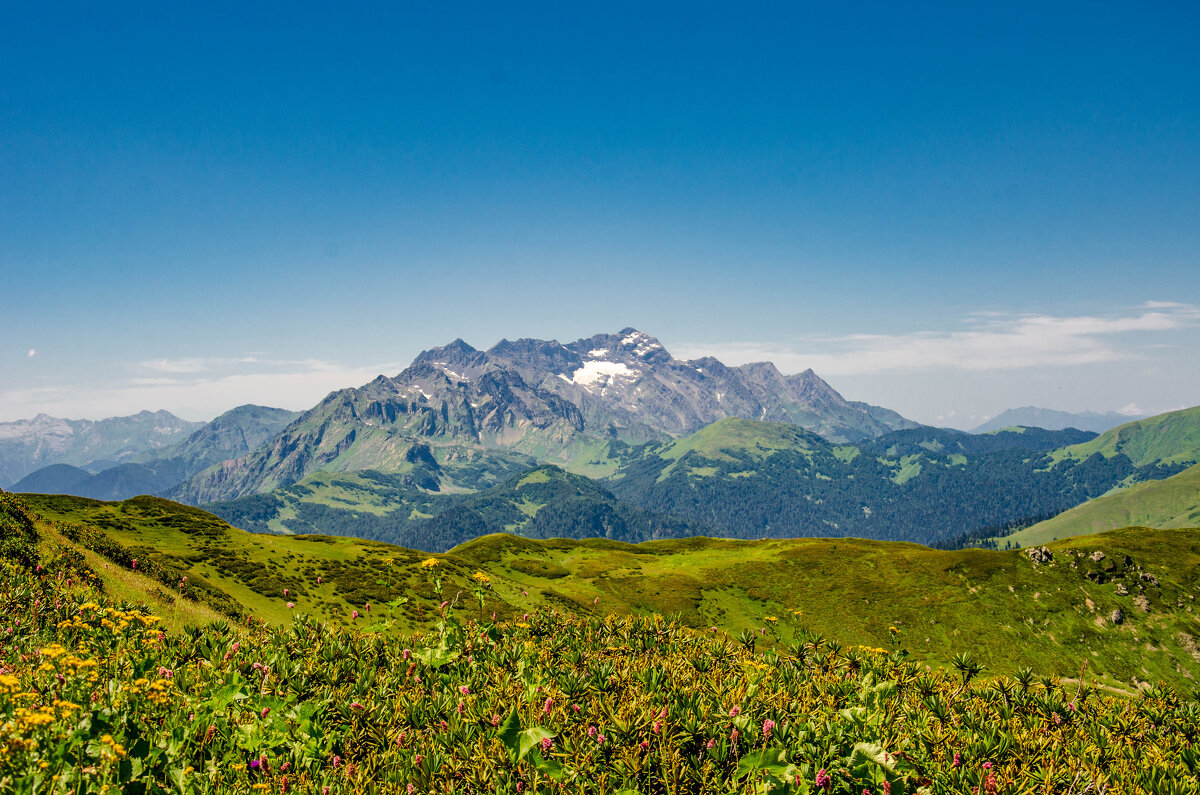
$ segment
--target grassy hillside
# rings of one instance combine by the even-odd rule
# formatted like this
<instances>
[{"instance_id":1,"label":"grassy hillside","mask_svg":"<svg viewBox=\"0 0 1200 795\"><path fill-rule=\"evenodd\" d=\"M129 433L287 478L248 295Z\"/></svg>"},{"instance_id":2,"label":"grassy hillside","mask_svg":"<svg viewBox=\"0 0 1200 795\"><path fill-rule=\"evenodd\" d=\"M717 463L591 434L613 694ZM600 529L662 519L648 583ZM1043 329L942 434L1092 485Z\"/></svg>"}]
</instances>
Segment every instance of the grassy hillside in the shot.
<instances>
[{"instance_id":1,"label":"grassy hillside","mask_svg":"<svg viewBox=\"0 0 1200 795\"><path fill-rule=\"evenodd\" d=\"M1065 448L1057 453L1056 458L1085 459L1096 452L1110 458L1119 454L1125 454L1136 467L1158 463L1165 464L1200 463L1200 405L1128 423L1107 431L1089 442Z\"/></svg>"},{"instance_id":2,"label":"grassy hillside","mask_svg":"<svg viewBox=\"0 0 1200 795\"><path fill-rule=\"evenodd\" d=\"M1024 547L1073 536L1085 535L1134 525L1161 528L1200 527L1200 464L1164 480L1146 482L1099 497L1040 523L999 540Z\"/></svg>"},{"instance_id":3,"label":"grassy hillside","mask_svg":"<svg viewBox=\"0 0 1200 795\"><path fill-rule=\"evenodd\" d=\"M942 551L906 544L843 539L802 539L753 542L696 538L631 545L608 541L535 541L509 535L487 535L436 557L444 595L463 614L517 616L539 609L557 609L584 614L677 614L685 625L753 635L770 630L786 642L802 630L819 632L841 643L883 647L894 641L889 627L897 627L904 646L924 660L945 665L967 643L993 673L1011 673L1023 666L1067 677L1083 666L1109 684L1129 689L1135 680L1188 684L1200 671L1194 596L1200 588L1200 532L1189 530L1124 530L1053 545L1054 562L1035 566L1023 552ZM30 503L51 528L85 524L98 529L138 561L189 578L185 590L207 586L229 595L254 615L276 624L300 614L350 625L371 622L396 598L410 600L394 607L398 629L431 627L438 599L430 572L419 564L427 555L383 544L347 538L254 535L236 529L201 511L150 498L105 504L76 498L29 496ZM480 570L492 579L482 610L474 601L471 576ZM1085 556L1098 551L1106 556L1098 563ZM1120 624L1110 620L1114 610L1122 611Z\"/></svg>"},{"instance_id":4,"label":"grassy hillside","mask_svg":"<svg viewBox=\"0 0 1200 795\"><path fill-rule=\"evenodd\" d=\"M589 795L717 795L721 793L933 795L1111 792L1139 795L1195 793L1200 761L1195 745L1200 706L1186 695L1155 686L1137 700L1115 696L1089 683L1020 672L1012 677L983 676L967 638L952 670L930 670L900 650L860 648L805 632L787 644L734 640L724 633L689 629L660 618L600 618L533 609L512 621L473 620L450 612L424 635L396 636L319 624L301 616L281 627L236 627L221 621L172 630L143 605L129 604L100 589L86 563L64 550L31 566L0 551L0 600L5 606L5 641L0 650L0 786L5 792L192 793L221 792L375 793L585 793ZM15 504L0 494L0 535L19 542L26 533L7 524Z\"/></svg>"}]
</instances>

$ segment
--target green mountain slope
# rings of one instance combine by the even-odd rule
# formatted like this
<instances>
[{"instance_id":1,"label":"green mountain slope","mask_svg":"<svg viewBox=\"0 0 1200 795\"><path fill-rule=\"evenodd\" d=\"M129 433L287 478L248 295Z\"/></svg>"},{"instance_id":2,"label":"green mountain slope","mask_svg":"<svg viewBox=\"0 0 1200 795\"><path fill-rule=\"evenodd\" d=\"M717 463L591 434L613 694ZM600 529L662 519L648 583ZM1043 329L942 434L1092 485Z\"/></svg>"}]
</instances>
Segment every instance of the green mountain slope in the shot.
<instances>
[{"instance_id":1,"label":"green mountain slope","mask_svg":"<svg viewBox=\"0 0 1200 795\"><path fill-rule=\"evenodd\" d=\"M1200 463L1200 405L1128 423L1107 431L1089 442L1067 448L1059 453L1059 457L1084 459L1097 452L1109 458L1124 453L1136 467L1156 463L1168 464Z\"/></svg>"},{"instance_id":2,"label":"green mountain slope","mask_svg":"<svg viewBox=\"0 0 1200 795\"><path fill-rule=\"evenodd\" d=\"M1072 536L1085 535L1134 525L1161 528L1200 527L1200 464L1164 480L1141 483L1094 499L1026 529L997 540L1002 544L1007 542L1017 546L1029 546Z\"/></svg>"},{"instance_id":3,"label":"green mountain slope","mask_svg":"<svg viewBox=\"0 0 1200 795\"><path fill-rule=\"evenodd\" d=\"M739 538L826 536L848 536L939 543L968 531L1059 513L1125 482L1167 476L1177 469L1154 466L1135 467L1125 455L1066 458L1054 464L1050 452L1092 437L1085 432L1019 428L979 435L929 428L898 431L855 445L834 445L797 427L729 418L717 422L688 437L659 446L649 445L631 451L608 483L615 496L644 509L710 525L723 536Z\"/></svg>"},{"instance_id":4,"label":"green mountain slope","mask_svg":"<svg viewBox=\"0 0 1200 795\"><path fill-rule=\"evenodd\" d=\"M538 537L591 535L632 542L679 535L678 526L730 538L845 536L942 543L968 532L1054 515L1125 483L1169 476L1180 467L1134 466L1123 453L1053 460L1054 451L1092 438L1087 432L1018 428L978 435L928 428L897 431L857 445L837 445L794 425L725 418L681 439L632 445L617 439L593 444L579 457L590 474L608 475L597 484L575 477L576 494L563 489L547 496L548 511L535 521L524 497L513 494L513 484L528 468L530 458L479 449L477 458L447 459L456 441L422 443L378 429L359 436L327 465L341 468L357 447L385 443L407 445L389 472L317 470L298 483L267 493L209 504L210 509L238 525L259 531L346 534L440 552L477 535L505 531ZM308 420L297 423L271 444L285 444L290 434L304 432ZM636 514L658 515L649 525Z\"/></svg>"},{"instance_id":5,"label":"green mountain slope","mask_svg":"<svg viewBox=\"0 0 1200 795\"><path fill-rule=\"evenodd\" d=\"M136 556L141 570L166 572L171 592L188 597L207 587L267 621L281 623L297 612L353 625L352 609L366 622L395 597L409 598L395 613L402 629L428 628L434 618L433 572L444 580L442 593L459 611L476 612L470 577L479 570L492 579L483 611L509 617L542 608L605 614L677 613L686 625L753 632L762 644L791 638L798 627L822 633L841 644L890 645L890 627L898 628L902 645L930 662L946 664L966 643L993 673L1009 673L1024 665L1047 674L1074 675L1086 661L1090 674L1123 688L1144 680L1187 684L1200 673L1196 620L1190 609L1200 585L1200 531L1130 529L1051 545L1053 560L1035 563L1023 552L939 551L908 544L839 539L803 539L751 542L693 538L632 545L609 541L532 540L503 534L476 539L439 556L436 573L420 566L424 554L384 544L348 538L252 535L231 527L205 512L150 497L108 504L78 498L30 496L41 527L109 554L109 567L128 569Z\"/></svg>"},{"instance_id":6,"label":"green mountain slope","mask_svg":"<svg viewBox=\"0 0 1200 795\"><path fill-rule=\"evenodd\" d=\"M411 476L391 475L373 471L347 472L317 472L297 484L266 494L209 504L204 507L240 527L262 532L345 535L383 541L438 552L479 536L504 531L534 538L561 537L574 538L595 537L631 541L694 535L706 528L701 525L655 515L621 502L597 482L546 464L515 476L505 483L477 493L434 494L413 484Z\"/></svg>"}]
</instances>

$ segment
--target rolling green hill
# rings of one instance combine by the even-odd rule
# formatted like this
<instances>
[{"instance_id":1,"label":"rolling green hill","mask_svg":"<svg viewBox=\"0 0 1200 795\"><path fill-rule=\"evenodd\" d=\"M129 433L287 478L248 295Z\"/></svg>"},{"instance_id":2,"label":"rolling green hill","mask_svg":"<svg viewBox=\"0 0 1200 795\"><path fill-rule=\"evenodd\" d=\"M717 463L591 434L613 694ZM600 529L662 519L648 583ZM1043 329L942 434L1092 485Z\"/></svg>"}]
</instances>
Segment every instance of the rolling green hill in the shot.
<instances>
[{"instance_id":1,"label":"rolling green hill","mask_svg":"<svg viewBox=\"0 0 1200 795\"><path fill-rule=\"evenodd\" d=\"M1171 412L1128 423L1112 429L1089 441L1057 452L1056 458L1085 459L1097 452L1109 458L1124 453L1136 467L1155 463L1168 464L1189 464L1200 463L1200 406Z\"/></svg>"},{"instance_id":2,"label":"rolling green hill","mask_svg":"<svg viewBox=\"0 0 1200 795\"><path fill-rule=\"evenodd\" d=\"M1101 496L1026 529L998 540L1024 547L1073 536L1086 535L1134 525L1158 528L1176 528L1200 526L1200 464L1164 480L1142 483Z\"/></svg>"},{"instance_id":3,"label":"rolling green hill","mask_svg":"<svg viewBox=\"0 0 1200 795\"><path fill-rule=\"evenodd\" d=\"M939 551L909 544L843 539L801 539L752 542L694 538L631 545L610 541L531 540L501 533L476 539L439 556L435 571L421 567L422 553L361 539L247 534L200 510L149 497L109 504L78 498L30 496L29 503L40 516L39 526L70 543L104 552L111 568L128 570L134 556L143 570L182 585L182 594L204 598L207 589L227 595L242 610L277 624L297 613L349 624L373 621L394 598L410 600L395 607L401 629L428 627L436 602L432 572L443 578L443 594L457 610L476 611L470 576L481 571L492 580L482 612L512 617L541 608L588 614L677 613L684 624L758 634L759 642L789 638L800 629L819 632L840 643L887 647L896 626L903 646L925 660L944 664L967 643L994 674L1022 667L1067 676L1087 663L1091 673L1116 686L1157 679L1183 684L1200 673L1194 598L1200 587L1200 531L1130 529L1050 545L1054 560L1036 564L1022 552ZM160 588L159 598L183 601L178 587Z\"/></svg>"}]
</instances>

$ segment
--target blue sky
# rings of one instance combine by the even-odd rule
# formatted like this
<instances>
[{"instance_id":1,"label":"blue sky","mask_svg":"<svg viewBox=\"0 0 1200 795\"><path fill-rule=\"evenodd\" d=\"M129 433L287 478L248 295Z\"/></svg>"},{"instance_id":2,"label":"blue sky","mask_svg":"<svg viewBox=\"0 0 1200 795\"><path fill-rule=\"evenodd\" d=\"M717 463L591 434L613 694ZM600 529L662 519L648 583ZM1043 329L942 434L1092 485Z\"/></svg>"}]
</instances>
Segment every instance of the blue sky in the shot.
<instances>
[{"instance_id":1,"label":"blue sky","mask_svg":"<svg viewBox=\"0 0 1200 795\"><path fill-rule=\"evenodd\" d=\"M90 418L161 407L198 420L245 401L305 408L329 390L400 370L419 350L462 337L483 348L506 336L571 339L633 325L657 336L677 356L713 353L731 363L769 357L788 372L812 366L849 397L887 405L921 421L967 427L1009 406L1154 412L1200 403L1200 13L1191 4L818 4L369 4L261 6L115 3L0 9L0 421L47 413Z\"/></svg>"}]
</instances>

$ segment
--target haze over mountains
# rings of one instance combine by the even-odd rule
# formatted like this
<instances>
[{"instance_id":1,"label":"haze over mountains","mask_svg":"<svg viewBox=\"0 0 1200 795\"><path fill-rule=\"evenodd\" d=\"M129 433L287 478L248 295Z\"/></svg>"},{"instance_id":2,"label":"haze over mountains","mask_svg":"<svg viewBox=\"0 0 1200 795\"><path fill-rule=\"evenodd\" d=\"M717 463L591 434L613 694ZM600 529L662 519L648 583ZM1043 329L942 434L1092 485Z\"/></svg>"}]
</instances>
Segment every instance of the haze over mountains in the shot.
<instances>
[{"instance_id":1,"label":"haze over mountains","mask_svg":"<svg viewBox=\"0 0 1200 795\"><path fill-rule=\"evenodd\" d=\"M183 420L166 411L142 411L134 415L97 420L70 420L40 414L32 419L0 423L0 486L7 487L43 466L61 463L82 467L94 472L131 459L148 450L157 450L178 442L203 425Z\"/></svg>"},{"instance_id":2,"label":"haze over mountains","mask_svg":"<svg viewBox=\"0 0 1200 795\"><path fill-rule=\"evenodd\" d=\"M107 500L117 500L140 494L158 494L168 491L184 479L216 463L245 454L262 445L296 417L297 413L281 409L244 405L226 412L208 423L187 423L164 411L153 415L160 428L191 427L196 429L184 438L166 446L157 443L168 434L156 431L126 443L120 453L124 463L93 461L85 468L61 461L33 471L10 487L17 492L65 493ZM121 420L139 420L150 413L144 412L131 418L115 418L95 423L87 432L98 436L95 426L108 428L129 426ZM46 417L43 426L58 429L63 425ZM26 447L33 447L30 427L26 425ZM68 461L79 454L72 453L64 458Z\"/></svg>"},{"instance_id":3,"label":"haze over mountains","mask_svg":"<svg viewBox=\"0 0 1200 795\"><path fill-rule=\"evenodd\" d=\"M971 430L972 433L981 433L1015 426L1036 427L1051 430L1058 430L1069 428L1102 433L1112 428L1145 417L1135 412L1130 414L1115 412L1100 413L1087 411L1083 412L1066 412L1030 406L1006 410Z\"/></svg>"},{"instance_id":4,"label":"haze over mountains","mask_svg":"<svg viewBox=\"0 0 1200 795\"><path fill-rule=\"evenodd\" d=\"M566 343L533 339L503 340L484 352L460 340L423 352L401 373L333 392L305 413L243 405L195 428L164 412L103 422L122 428L157 417L161 431L122 446L76 445L85 450L117 450L123 462L90 470L61 458L81 454L52 434L45 443L44 461L58 448L59 462L30 473L12 487L19 491L73 494L111 501L147 492L206 507L241 527L258 531L355 535L436 551L491 532L636 541L701 534L741 538L847 535L950 545L1038 522L1119 488L1172 476L1200 461L1200 415L1183 411L1125 425L1101 435L1075 427L1083 417L1028 408L1004 413L996 423L1038 416L1063 429L1020 427L975 434L918 425L885 408L847 400L810 370L789 377L767 362L730 367L713 358L676 360L656 339L633 328ZM34 426L61 429L50 417L20 426L26 458L36 449Z\"/></svg>"}]
</instances>

